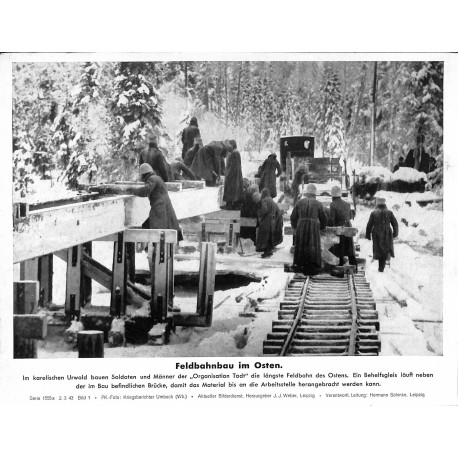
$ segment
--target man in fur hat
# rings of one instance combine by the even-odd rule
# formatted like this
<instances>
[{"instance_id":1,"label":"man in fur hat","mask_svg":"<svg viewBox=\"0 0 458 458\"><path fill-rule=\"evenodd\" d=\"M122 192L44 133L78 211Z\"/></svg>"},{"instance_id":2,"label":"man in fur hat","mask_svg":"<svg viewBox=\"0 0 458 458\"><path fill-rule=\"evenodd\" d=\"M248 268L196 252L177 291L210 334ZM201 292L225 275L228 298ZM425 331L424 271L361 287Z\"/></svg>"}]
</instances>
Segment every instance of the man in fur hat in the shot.
<instances>
[{"instance_id":1,"label":"man in fur hat","mask_svg":"<svg viewBox=\"0 0 458 458\"><path fill-rule=\"evenodd\" d=\"M327 218L323 205L316 199L317 190L315 184L309 184L306 189L305 197L297 202L291 214L291 227L296 230L294 257L294 264L297 270L301 271L306 275L312 275L317 273L322 266L320 230L325 230L326 226Z\"/></svg>"},{"instance_id":2,"label":"man in fur hat","mask_svg":"<svg viewBox=\"0 0 458 458\"><path fill-rule=\"evenodd\" d=\"M393 239L398 236L398 224L396 219L391 211L386 208L385 198L376 198L376 210L371 213L366 229L366 238L373 241L373 259L378 260L379 264L378 272L383 272L388 258L389 256L394 257L394 248Z\"/></svg>"}]
</instances>

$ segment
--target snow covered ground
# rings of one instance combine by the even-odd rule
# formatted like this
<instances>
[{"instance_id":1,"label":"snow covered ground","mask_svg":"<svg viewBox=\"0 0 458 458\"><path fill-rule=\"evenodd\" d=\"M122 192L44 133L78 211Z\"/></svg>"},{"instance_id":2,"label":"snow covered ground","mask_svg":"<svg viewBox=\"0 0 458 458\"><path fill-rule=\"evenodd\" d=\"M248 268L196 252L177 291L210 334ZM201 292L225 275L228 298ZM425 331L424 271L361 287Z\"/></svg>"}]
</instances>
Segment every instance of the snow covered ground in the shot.
<instances>
[{"instance_id":1,"label":"snow covered ground","mask_svg":"<svg viewBox=\"0 0 458 458\"><path fill-rule=\"evenodd\" d=\"M383 274L377 271L377 262L372 262L372 242L363 238L367 222L372 208L359 206L353 225L360 230L356 238L361 248L360 256L366 259L366 275L374 294L381 324L382 356L407 355L442 355L442 212L436 203L421 207L415 203L415 196L385 192L388 205L393 211L400 224L400 233L395 242L395 256ZM242 272L247 272L265 278L262 282L252 282L247 286L215 291L213 323L210 328L186 328L178 327L169 344L161 347L145 345L110 348L106 347L105 356L112 357L262 356L262 341L271 330L271 322L277 315L279 301L292 274L284 273L282 262L290 261L291 236L286 236L271 260L261 261L259 253L255 253L252 242L244 240L244 258L237 254L218 254L217 271L233 269ZM39 349L39 358L77 357L77 352L57 336ZM65 296L65 264L55 257L55 283L54 294L55 302L63 304ZM196 292L176 287L175 305L185 312L194 312L196 307ZM110 243L94 243L94 257L109 268L112 261ZM249 301L245 296L241 302L236 301L237 295L253 293L251 297L257 300L259 309L254 318L239 317ZM109 307L109 291L93 282L93 304ZM198 272L198 259L186 259L175 262L175 272ZM148 314L148 304L139 299L131 310L135 314ZM148 269L145 254L137 254L137 269Z\"/></svg>"}]
</instances>

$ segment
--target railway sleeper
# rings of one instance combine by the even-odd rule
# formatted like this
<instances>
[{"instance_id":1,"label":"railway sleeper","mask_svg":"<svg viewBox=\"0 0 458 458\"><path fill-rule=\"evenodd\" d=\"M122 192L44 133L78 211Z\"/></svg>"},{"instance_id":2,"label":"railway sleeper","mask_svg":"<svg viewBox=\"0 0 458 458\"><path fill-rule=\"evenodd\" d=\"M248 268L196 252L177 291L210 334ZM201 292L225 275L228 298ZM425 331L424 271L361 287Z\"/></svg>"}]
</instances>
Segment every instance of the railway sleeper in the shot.
<instances>
[{"instance_id":1,"label":"railway sleeper","mask_svg":"<svg viewBox=\"0 0 458 458\"><path fill-rule=\"evenodd\" d=\"M348 354L348 346L337 346L309 347L294 345L292 345L290 352L293 353L299 353L306 354L310 353L315 354L319 354L323 355L324 353L328 354L336 354L341 355Z\"/></svg>"}]
</instances>

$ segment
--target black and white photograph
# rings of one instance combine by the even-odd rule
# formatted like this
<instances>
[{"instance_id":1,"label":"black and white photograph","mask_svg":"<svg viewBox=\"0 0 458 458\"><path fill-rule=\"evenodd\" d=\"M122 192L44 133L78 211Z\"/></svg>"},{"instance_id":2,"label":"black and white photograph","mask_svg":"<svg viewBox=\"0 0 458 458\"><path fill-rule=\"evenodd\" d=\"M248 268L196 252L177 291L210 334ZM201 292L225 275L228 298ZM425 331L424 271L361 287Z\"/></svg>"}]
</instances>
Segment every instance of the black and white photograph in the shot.
<instances>
[{"instance_id":1,"label":"black and white photograph","mask_svg":"<svg viewBox=\"0 0 458 458\"><path fill-rule=\"evenodd\" d=\"M369 58L298 59L285 53L269 58L197 59L178 54L167 59L143 59L127 54L114 59L88 54L82 59L19 59L12 62L12 113L14 336L12 359L222 357L443 356L443 308L444 60L412 55L410 59L373 55Z\"/></svg>"}]
</instances>

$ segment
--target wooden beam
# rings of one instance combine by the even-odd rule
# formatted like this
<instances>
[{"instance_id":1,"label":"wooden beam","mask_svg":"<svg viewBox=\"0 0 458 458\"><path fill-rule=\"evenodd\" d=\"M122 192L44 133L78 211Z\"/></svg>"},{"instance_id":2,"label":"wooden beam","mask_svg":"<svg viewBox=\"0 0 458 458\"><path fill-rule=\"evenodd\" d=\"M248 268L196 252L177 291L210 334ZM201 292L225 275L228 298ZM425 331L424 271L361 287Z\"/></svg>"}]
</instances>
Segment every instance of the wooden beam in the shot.
<instances>
[{"instance_id":1,"label":"wooden beam","mask_svg":"<svg viewBox=\"0 0 458 458\"><path fill-rule=\"evenodd\" d=\"M67 250L67 266L66 289L66 294L65 311L66 315L71 316L71 317L80 315L80 310L83 304L82 285L82 268L81 264L83 256L83 250L82 245L77 245Z\"/></svg>"},{"instance_id":2,"label":"wooden beam","mask_svg":"<svg viewBox=\"0 0 458 458\"><path fill-rule=\"evenodd\" d=\"M113 254L113 264L111 293L110 310L110 315L115 316L121 316L125 315L126 303L126 294L127 276L126 261L124 237L124 233L120 232L118 235L118 240L114 243Z\"/></svg>"},{"instance_id":3,"label":"wooden beam","mask_svg":"<svg viewBox=\"0 0 458 458\"><path fill-rule=\"evenodd\" d=\"M169 265L173 256L173 249L171 250L169 245L165 241L165 231L163 231L164 234L159 243L148 244L148 258L151 274L151 317L159 322L163 322L172 316L173 298L169 296L173 290L170 285L170 282L173 282L173 269Z\"/></svg>"},{"instance_id":4,"label":"wooden beam","mask_svg":"<svg viewBox=\"0 0 458 458\"><path fill-rule=\"evenodd\" d=\"M199 279L199 285L197 301L197 313L202 316L206 316L206 325L211 327L213 310L213 302L215 282L216 258L216 244L212 243L206 243L202 243L202 248L200 260Z\"/></svg>"},{"instance_id":5,"label":"wooden beam","mask_svg":"<svg viewBox=\"0 0 458 458\"><path fill-rule=\"evenodd\" d=\"M131 228L127 228L124 232L124 241L127 242L138 243L136 242L155 243L159 243L161 239L161 234L164 233L166 243L177 243L177 231L172 229L153 229ZM112 234L99 238L94 241L109 241L116 242L118 239L118 234Z\"/></svg>"},{"instance_id":6,"label":"wooden beam","mask_svg":"<svg viewBox=\"0 0 458 458\"><path fill-rule=\"evenodd\" d=\"M204 181L184 180L179 182L182 184L182 189L203 189L207 186L205 186L205 181Z\"/></svg>"},{"instance_id":7,"label":"wooden beam","mask_svg":"<svg viewBox=\"0 0 458 458\"><path fill-rule=\"evenodd\" d=\"M242 217L240 219L240 226L243 227L256 227L257 225L257 220L256 218Z\"/></svg>"},{"instance_id":8,"label":"wooden beam","mask_svg":"<svg viewBox=\"0 0 458 458\"><path fill-rule=\"evenodd\" d=\"M14 253L13 261L15 263L51 253L97 239L106 235L121 231L126 228L126 214L125 203L126 197L121 196L68 205L41 210L31 211L25 221L18 222L16 229L13 233Z\"/></svg>"},{"instance_id":9,"label":"wooden beam","mask_svg":"<svg viewBox=\"0 0 458 458\"><path fill-rule=\"evenodd\" d=\"M26 339L38 339L43 340L47 335L47 318L45 315L29 314L24 314L22 315L13 315L14 333L15 336Z\"/></svg>"}]
</instances>

